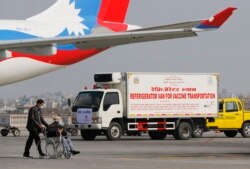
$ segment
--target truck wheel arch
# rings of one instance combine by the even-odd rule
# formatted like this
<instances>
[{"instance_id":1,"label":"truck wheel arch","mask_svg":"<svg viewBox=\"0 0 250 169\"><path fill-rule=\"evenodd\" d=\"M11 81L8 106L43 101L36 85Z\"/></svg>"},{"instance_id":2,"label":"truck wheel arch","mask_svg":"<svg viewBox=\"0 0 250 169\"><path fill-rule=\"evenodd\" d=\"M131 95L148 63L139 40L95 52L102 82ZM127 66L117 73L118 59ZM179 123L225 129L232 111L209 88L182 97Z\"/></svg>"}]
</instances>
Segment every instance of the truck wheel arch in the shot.
<instances>
[{"instance_id":1,"label":"truck wheel arch","mask_svg":"<svg viewBox=\"0 0 250 169\"><path fill-rule=\"evenodd\" d=\"M194 125L193 119L189 118L190 119L180 119L182 118L178 119L177 120L175 124L177 125L174 127L178 127L181 121L182 122L186 122L190 124L192 128Z\"/></svg>"},{"instance_id":2,"label":"truck wheel arch","mask_svg":"<svg viewBox=\"0 0 250 169\"><path fill-rule=\"evenodd\" d=\"M122 118L115 118L111 120L110 124L113 122L119 123L122 128L122 131L125 127L125 125ZM123 130L123 132L124 132L124 131Z\"/></svg>"}]
</instances>

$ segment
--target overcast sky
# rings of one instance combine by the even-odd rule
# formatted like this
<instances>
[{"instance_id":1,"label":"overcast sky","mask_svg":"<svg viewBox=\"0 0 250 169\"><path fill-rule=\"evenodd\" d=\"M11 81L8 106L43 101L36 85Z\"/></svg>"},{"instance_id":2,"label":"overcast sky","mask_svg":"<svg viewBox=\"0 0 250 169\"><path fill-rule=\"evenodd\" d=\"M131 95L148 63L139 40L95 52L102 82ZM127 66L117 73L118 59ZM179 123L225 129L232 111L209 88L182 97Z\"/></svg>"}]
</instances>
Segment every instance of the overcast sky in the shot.
<instances>
[{"instance_id":1,"label":"overcast sky","mask_svg":"<svg viewBox=\"0 0 250 169\"><path fill-rule=\"evenodd\" d=\"M145 27L199 19L203 19L207 18L228 6L236 6L238 9L230 19L220 30L202 33L198 37L164 41L141 43L122 46L113 48L82 62L72 65L67 68L28 80L10 85L0 87L0 98L8 98L17 97L25 95L38 95L48 92L65 92L75 94L85 86L92 86L93 82L93 76L95 72L139 71L146 72L160 72L211 73L213 72L220 73L220 89L226 89L234 94L239 93L248 94L250 91L250 32L249 34L250 26L250 0L187 0L176 0L172 1L168 0L131 0L130 7L127 15L126 22L132 24L139 25ZM10 1L0 0L0 19L24 19L40 12L55 2L55 0L12 0Z\"/></svg>"}]
</instances>

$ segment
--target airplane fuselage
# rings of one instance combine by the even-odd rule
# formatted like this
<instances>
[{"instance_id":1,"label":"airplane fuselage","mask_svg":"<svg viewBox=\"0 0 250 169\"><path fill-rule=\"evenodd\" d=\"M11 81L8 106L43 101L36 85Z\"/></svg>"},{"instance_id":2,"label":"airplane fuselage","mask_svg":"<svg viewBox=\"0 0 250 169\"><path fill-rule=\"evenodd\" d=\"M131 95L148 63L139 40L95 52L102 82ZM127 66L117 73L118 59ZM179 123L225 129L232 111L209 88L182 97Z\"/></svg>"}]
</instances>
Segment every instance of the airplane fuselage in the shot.
<instances>
[{"instance_id":1,"label":"airplane fuselage","mask_svg":"<svg viewBox=\"0 0 250 169\"><path fill-rule=\"evenodd\" d=\"M55 70L60 69L88 58L114 46L143 42L190 37L198 36L196 32L200 32L218 29L232 14L236 8L229 7L210 18L206 20L202 20L192 21L146 28L141 28L137 26L124 23L125 18L129 3L129 0L116 1L112 0L56 0L55 3L40 13L25 20L0 20L0 86L13 83L48 73Z\"/></svg>"},{"instance_id":2,"label":"airplane fuselage","mask_svg":"<svg viewBox=\"0 0 250 169\"><path fill-rule=\"evenodd\" d=\"M41 48L38 50L30 48L25 49L23 48L19 50L22 52L17 52L16 48L14 52L10 49L6 50L0 50L0 86L5 85L24 80L44 74L60 69L88 58L99 53L105 49L95 49L81 50L77 48L72 44L66 45L58 45L51 51L51 55L43 55L43 49L45 53L49 50L46 48ZM60 23L36 22L16 20L0 20L0 40L20 40L36 38L44 38L69 36L68 31L62 29ZM139 27L134 26L124 26L124 23L114 23L110 24L107 24L108 27L100 25L101 24L96 25L96 28L111 32L115 29L117 31L125 31L137 28ZM69 23L62 23L68 25L69 24L74 27L74 22ZM93 29L94 33L98 32ZM77 26L78 23L75 24Z\"/></svg>"}]
</instances>

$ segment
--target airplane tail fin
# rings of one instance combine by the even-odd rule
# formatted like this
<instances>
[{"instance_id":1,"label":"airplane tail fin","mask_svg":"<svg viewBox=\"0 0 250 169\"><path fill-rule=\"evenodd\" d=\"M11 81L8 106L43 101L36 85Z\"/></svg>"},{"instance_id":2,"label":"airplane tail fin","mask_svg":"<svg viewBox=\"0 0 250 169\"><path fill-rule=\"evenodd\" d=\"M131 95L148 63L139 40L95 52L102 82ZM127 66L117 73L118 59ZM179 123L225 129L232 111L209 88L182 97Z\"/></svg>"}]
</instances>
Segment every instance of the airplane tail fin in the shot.
<instances>
[{"instance_id":1,"label":"airplane tail fin","mask_svg":"<svg viewBox=\"0 0 250 169\"><path fill-rule=\"evenodd\" d=\"M233 13L237 8L233 7L229 7L227 8L222 11L218 13L212 17L206 20L201 21L201 22L196 28L205 30L206 29L216 29L223 25L223 24Z\"/></svg>"},{"instance_id":2,"label":"airplane tail fin","mask_svg":"<svg viewBox=\"0 0 250 169\"><path fill-rule=\"evenodd\" d=\"M100 7L102 0L57 0L54 4L42 12L38 14L27 19L27 20L36 21L79 21L79 18L81 21L86 20L90 20L97 19L97 17Z\"/></svg>"},{"instance_id":3,"label":"airplane tail fin","mask_svg":"<svg viewBox=\"0 0 250 169\"><path fill-rule=\"evenodd\" d=\"M57 0L54 4L44 11L34 16L27 19L27 20L32 21L36 21L55 22L59 24L67 22L69 23L73 22L75 23L79 23L78 27L84 29L85 34L89 34L94 27L95 27L97 23L101 25L109 27L112 31L122 31L126 30L127 26L124 22L130 0ZM80 30L75 31L76 27L74 26L67 25L69 32L81 32Z\"/></svg>"},{"instance_id":4,"label":"airplane tail fin","mask_svg":"<svg viewBox=\"0 0 250 169\"><path fill-rule=\"evenodd\" d=\"M102 0L102 2L98 17L100 20L110 22L115 22L122 23L124 22L128 7L129 3L129 0Z\"/></svg>"},{"instance_id":5,"label":"airplane tail fin","mask_svg":"<svg viewBox=\"0 0 250 169\"><path fill-rule=\"evenodd\" d=\"M112 22L116 22L123 23L125 18L129 3L130 0L57 0L54 4L47 9L40 13L27 19L28 20L35 20L39 21L57 19L66 20L73 19L68 16L74 16L76 15L83 18L90 17L93 19L93 17L98 17L100 20Z\"/></svg>"}]
</instances>

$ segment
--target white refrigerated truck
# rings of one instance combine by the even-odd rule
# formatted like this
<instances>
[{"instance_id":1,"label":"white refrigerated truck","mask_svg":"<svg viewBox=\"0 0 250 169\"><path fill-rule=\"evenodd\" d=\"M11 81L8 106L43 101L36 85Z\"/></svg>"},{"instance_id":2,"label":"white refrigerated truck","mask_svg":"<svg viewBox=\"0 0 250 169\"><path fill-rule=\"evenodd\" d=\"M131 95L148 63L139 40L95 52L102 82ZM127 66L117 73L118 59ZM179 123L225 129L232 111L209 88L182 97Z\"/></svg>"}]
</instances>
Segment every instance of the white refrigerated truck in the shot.
<instances>
[{"instance_id":1,"label":"white refrigerated truck","mask_svg":"<svg viewBox=\"0 0 250 169\"><path fill-rule=\"evenodd\" d=\"M147 131L151 139L164 139L169 134L173 135L175 139L185 140L190 138L197 128L204 128L206 124L206 118L212 118L217 117L218 109L218 74L212 73L201 74L193 73L147 73L127 72L125 73L118 72L114 73L99 73L94 75L95 84L93 89L80 91L72 106L72 123L81 130L81 135L84 140L94 140L96 136L104 134L110 140L119 140L123 133L139 131Z\"/></svg>"}]
</instances>

